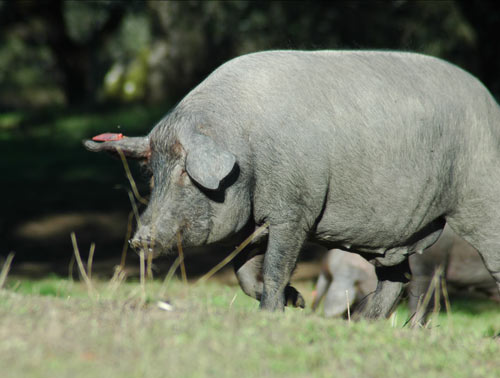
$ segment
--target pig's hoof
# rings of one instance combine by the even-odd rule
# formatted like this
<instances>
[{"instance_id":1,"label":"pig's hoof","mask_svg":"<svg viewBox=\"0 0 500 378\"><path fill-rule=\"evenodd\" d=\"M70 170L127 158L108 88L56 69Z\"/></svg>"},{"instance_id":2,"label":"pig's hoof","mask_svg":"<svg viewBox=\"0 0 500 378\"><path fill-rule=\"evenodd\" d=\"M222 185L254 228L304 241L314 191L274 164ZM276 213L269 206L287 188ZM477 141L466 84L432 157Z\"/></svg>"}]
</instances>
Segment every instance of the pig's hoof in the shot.
<instances>
[{"instance_id":1,"label":"pig's hoof","mask_svg":"<svg viewBox=\"0 0 500 378\"><path fill-rule=\"evenodd\" d=\"M305 308L305 301L301 294L293 287L291 286L287 286L285 290L285 302L287 306L299 307L300 308Z\"/></svg>"}]
</instances>

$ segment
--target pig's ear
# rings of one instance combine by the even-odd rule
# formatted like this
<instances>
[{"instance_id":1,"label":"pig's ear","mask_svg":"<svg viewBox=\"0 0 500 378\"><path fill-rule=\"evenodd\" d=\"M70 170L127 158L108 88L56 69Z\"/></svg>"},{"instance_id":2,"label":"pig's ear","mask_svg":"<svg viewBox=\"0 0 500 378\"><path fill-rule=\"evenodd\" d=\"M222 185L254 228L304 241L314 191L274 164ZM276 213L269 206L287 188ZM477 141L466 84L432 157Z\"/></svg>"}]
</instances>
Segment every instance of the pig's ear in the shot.
<instances>
[{"instance_id":1,"label":"pig's ear","mask_svg":"<svg viewBox=\"0 0 500 378\"><path fill-rule=\"evenodd\" d=\"M202 134L196 133L190 136L189 146L185 145L187 154L186 159L186 171L192 179L205 188L211 190L217 190L220 186L221 181L230 174L233 169L236 162L235 156L218 145L209 137Z\"/></svg>"},{"instance_id":2,"label":"pig's ear","mask_svg":"<svg viewBox=\"0 0 500 378\"><path fill-rule=\"evenodd\" d=\"M150 150L149 137L145 136L146 137L123 137L120 139L101 142L96 142L89 140L82 141L85 147L88 151L96 152L105 151L114 155L118 156L117 150L120 149L126 157L137 159L147 159L150 155ZM99 141L103 139L95 139Z\"/></svg>"}]
</instances>

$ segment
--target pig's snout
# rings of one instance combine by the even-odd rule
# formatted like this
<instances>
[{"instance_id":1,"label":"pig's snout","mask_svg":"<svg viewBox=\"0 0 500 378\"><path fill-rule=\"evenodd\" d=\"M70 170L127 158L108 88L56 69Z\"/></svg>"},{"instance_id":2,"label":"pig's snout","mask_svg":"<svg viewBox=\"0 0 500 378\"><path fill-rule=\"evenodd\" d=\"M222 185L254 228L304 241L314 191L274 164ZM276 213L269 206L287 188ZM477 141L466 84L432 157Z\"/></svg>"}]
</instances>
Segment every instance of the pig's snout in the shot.
<instances>
[{"instance_id":1,"label":"pig's snout","mask_svg":"<svg viewBox=\"0 0 500 378\"><path fill-rule=\"evenodd\" d=\"M141 236L136 236L129 240L129 244L138 254L141 250L142 251L146 254L153 253L154 251L153 245L150 237L149 236L145 237Z\"/></svg>"}]
</instances>

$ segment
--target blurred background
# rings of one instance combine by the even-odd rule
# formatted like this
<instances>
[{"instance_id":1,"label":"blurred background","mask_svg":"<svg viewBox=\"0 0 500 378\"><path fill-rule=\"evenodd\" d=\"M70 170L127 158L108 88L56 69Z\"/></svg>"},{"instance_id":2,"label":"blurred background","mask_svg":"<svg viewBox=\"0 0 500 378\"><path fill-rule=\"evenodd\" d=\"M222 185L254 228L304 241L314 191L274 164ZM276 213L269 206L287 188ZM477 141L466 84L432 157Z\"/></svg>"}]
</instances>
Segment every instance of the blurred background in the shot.
<instances>
[{"instance_id":1,"label":"blurred background","mask_svg":"<svg viewBox=\"0 0 500 378\"><path fill-rule=\"evenodd\" d=\"M231 58L250 52L271 49L393 49L422 52L449 60L477 76L498 99L500 90L500 2L486 0L422 1L335 1L325 2L279 1L11 1L0 1L0 173L1 187L0 226L0 264L10 251L16 252L13 268L33 274L52 272L66 273L73 253L69 234L74 230L84 257L91 242L96 242L95 261L119 261L126 236L128 215L131 208L127 190L129 186L121 163L106 156L85 151L80 140L104 132L120 132L129 136L147 133L168 110L219 65ZM204 255L196 260L207 269L219 260L218 254ZM134 176L140 183L145 175L135 166ZM141 184L140 190L147 195L147 187Z\"/></svg>"}]
</instances>

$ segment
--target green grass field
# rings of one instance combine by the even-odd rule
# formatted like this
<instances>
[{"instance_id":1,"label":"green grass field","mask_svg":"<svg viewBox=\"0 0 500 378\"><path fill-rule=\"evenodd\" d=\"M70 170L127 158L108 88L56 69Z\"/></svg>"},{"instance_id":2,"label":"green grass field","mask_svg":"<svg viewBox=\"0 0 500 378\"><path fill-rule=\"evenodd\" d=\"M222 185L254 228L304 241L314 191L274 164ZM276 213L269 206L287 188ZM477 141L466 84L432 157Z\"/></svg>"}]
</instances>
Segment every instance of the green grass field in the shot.
<instances>
[{"instance_id":1,"label":"green grass field","mask_svg":"<svg viewBox=\"0 0 500 378\"><path fill-rule=\"evenodd\" d=\"M500 342L492 337L500 332L500 311L497 303L477 300L461 300L452 302L452 314L441 313L427 329L412 329L403 326L409 315L402 304L391 319L374 322L350 322L339 319L327 319L308 310L286 309L285 313L264 313L259 311L257 302L245 296L238 287L209 282L204 284L185 284L175 279L164 285L161 280L148 281L144 288L137 282L129 281L114 285L109 281L93 281L93 291L89 294L84 284L55 277L33 281L10 277L4 289L0 291L0 369L2 377L207 377L269 377L273 376L302 377L381 377L402 376L425 377L498 377L500 373ZM170 312L158 308L157 300L168 301L173 307ZM313 285L309 281L295 285L307 295Z\"/></svg>"}]
</instances>

